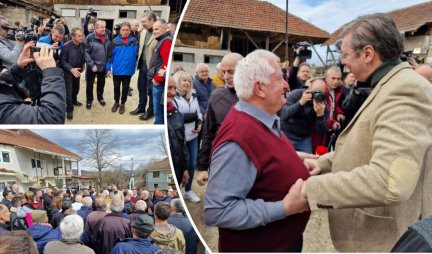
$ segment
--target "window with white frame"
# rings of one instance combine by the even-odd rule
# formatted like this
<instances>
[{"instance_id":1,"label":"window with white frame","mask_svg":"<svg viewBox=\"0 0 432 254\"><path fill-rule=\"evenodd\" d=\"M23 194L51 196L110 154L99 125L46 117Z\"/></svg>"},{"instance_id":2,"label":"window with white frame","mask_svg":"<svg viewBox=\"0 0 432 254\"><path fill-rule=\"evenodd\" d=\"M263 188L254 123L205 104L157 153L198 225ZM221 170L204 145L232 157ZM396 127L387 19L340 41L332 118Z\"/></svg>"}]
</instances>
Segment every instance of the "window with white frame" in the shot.
<instances>
[{"instance_id":1,"label":"window with white frame","mask_svg":"<svg viewBox=\"0 0 432 254\"><path fill-rule=\"evenodd\" d=\"M0 151L0 162L3 163L11 163L10 152L8 151Z\"/></svg>"},{"instance_id":2,"label":"window with white frame","mask_svg":"<svg viewBox=\"0 0 432 254\"><path fill-rule=\"evenodd\" d=\"M32 168L41 168L41 161L38 159L31 159Z\"/></svg>"}]
</instances>

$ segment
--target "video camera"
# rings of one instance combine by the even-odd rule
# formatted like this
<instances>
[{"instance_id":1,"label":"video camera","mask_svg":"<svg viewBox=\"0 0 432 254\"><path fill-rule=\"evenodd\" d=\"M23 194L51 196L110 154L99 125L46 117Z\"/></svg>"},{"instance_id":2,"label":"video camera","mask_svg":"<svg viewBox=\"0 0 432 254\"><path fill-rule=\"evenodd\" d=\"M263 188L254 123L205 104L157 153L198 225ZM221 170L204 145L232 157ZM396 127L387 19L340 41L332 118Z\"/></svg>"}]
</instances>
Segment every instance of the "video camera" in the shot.
<instances>
[{"instance_id":1,"label":"video camera","mask_svg":"<svg viewBox=\"0 0 432 254\"><path fill-rule=\"evenodd\" d=\"M55 19L56 19L56 16L52 15L51 17L50 15L50 18L46 26L50 28L53 28Z\"/></svg>"},{"instance_id":2,"label":"video camera","mask_svg":"<svg viewBox=\"0 0 432 254\"><path fill-rule=\"evenodd\" d=\"M401 56L400 55L400 60L405 62L408 61L408 58L411 58L413 54L413 50L411 50L403 52Z\"/></svg>"},{"instance_id":3,"label":"video camera","mask_svg":"<svg viewBox=\"0 0 432 254\"><path fill-rule=\"evenodd\" d=\"M303 47L303 49L299 51L298 56L301 60L311 59L312 55L312 51L307 48L311 46L312 45L305 41L303 42L301 42L294 44L293 49L294 47L294 54L298 54L296 52L297 48L302 47Z\"/></svg>"},{"instance_id":4,"label":"video camera","mask_svg":"<svg viewBox=\"0 0 432 254\"><path fill-rule=\"evenodd\" d=\"M89 7L88 10L87 15L94 17L97 17L98 13L97 15L97 11L100 11L93 8L94 7Z\"/></svg>"},{"instance_id":5,"label":"video camera","mask_svg":"<svg viewBox=\"0 0 432 254\"><path fill-rule=\"evenodd\" d=\"M323 102L325 100L325 96L323 92L321 90L315 89L311 91L312 98L317 102Z\"/></svg>"},{"instance_id":6,"label":"video camera","mask_svg":"<svg viewBox=\"0 0 432 254\"><path fill-rule=\"evenodd\" d=\"M121 29L120 25L122 24L116 24L114 27L115 35L121 34L120 33L120 27Z\"/></svg>"},{"instance_id":7,"label":"video camera","mask_svg":"<svg viewBox=\"0 0 432 254\"><path fill-rule=\"evenodd\" d=\"M6 38L10 40L15 40L28 42L34 40L32 41L37 41L39 38L38 34L34 33L34 31L32 30L17 30L16 28L9 26L11 25L7 25L3 24L5 25L1 25L2 29L9 31L6 37ZM22 33L17 33L19 32L24 32Z\"/></svg>"}]
</instances>

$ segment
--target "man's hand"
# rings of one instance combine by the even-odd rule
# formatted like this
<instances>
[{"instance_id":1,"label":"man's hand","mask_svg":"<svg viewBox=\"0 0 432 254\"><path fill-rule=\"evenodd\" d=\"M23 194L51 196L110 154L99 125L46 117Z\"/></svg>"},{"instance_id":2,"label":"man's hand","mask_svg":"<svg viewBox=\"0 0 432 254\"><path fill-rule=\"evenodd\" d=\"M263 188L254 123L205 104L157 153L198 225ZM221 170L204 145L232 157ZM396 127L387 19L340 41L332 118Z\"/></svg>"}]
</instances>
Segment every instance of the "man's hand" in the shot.
<instances>
[{"instance_id":1,"label":"man's hand","mask_svg":"<svg viewBox=\"0 0 432 254\"><path fill-rule=\"evenodd\" d=\"M314 110L316 113L317 117L322 117L324 115L325 107L325 106L324 102L318 102L315 100L313 100L313 106Z\"/></svg>"},{"instance_id":2,"label":"man's hand","mask_svg":"<svg viewBox=\"0 0 432 254\"><path fill-rule=\"evenodd\" d=\"M310 175L316 175L320 173L321 171L321 169L316 159L304 159L303 162L308 171Z\"/></svg>"},{"instance_id":3,"label":"man's hand","mask_svg":"<svg viewBox=\"0 0 432 254\"><path fill-rule=\"evenodd\" d=\"M284 198L283 201L286 213L287 216L292 215L299 213L305 212L309 210L308 202L306 198L301 194L301 190L304 183L303 179L298 179L294 185L291 188L288 193Z\"/></svg>"},{"instance_id":4,"label":"man's hand","mask_svg":"<svg viewBox=\"0 0 432 254\"><path fill-rule=\"evenodd\" d=\"M417 68L419 64L417 62L414 58L414 57L411 56L407 58L407 62L411 65L413 69L416 69Z\"/></svg>"},{"instance_id":5,"label":"man's hand","mask_svg":"<svg viewBox=\"0 0 432 254\"><path fill-rule=\"evenodd\" d=\"M201 131L202 125L201 124L197 126L197 128L192 130L193 133L199 133Z\"/></svg>"},{"instance_id":6,"label":"man's hand","mask_svg":"<svg viewBox=\"0 0 432 254\"><path fill-rule=\"evenodd\" d=\"M36 62L36 63L42 71L45 69L53 67L56 67L56 63L53 56L54 52L55 51L51 50L50 49L43 46L40 51L41 52L37 52L33 53L33 56Z\"/></svg>"},{"instance_id":7,"label":"man's hand","mask_svg":"<svg viewBox=\"0 0 432 254\"><path fill-rule=\"evenodd\" d=\"M111 71L107 71L106 76L107 77L111 78L112 76L112 72Z\"/></svg>"},{"instance_id":8,"label":"man's hand","mask_svg":"<svg viewBox=\"0 0 432 254\"><path fill-rule=\"evenodd\" d=\"M198 184L201 186L205 186L203 185L207 184L208 180L208 171L204 170L205 171L198 171L197 179L196 179Z\"/></svg>"},{"instance_id":9,"label":"man's hand","mask_svg":"<svg viewBox=\"0 0 432 254\"><path fill-rule=\"evenodd\" d=\"M57 50L59 46L58 43L59 42L55 42L54 44L53 42L51 49L53 50Z\"/></svg>"},{"instance_id":10,"label":"man's hand","mask_svg":"<svg viewBox=\"0 0 432 254\"><path fill-rule=\"evenodd\" d=\"M338 122L343 122L345 120L345 116L342 114L337 114L336 118Z\"/></svg>"},{"instance_id":11,"label":"man's hand","mask_svg":"<svg viewBox=\"0 0 432 254\"><path fill-rule=\"evenodd\" d=\"M315 159L319 158L319 155L314 154L310 154L305 152L296 151L298 152L296 152L300 159L304 160L305 159Z\"/></svg>"},{"instance_id":12,"label":"man's hand","mask_svg":"<svg viewBox=\"0 0 432 254\"><path fill-rule=\"evenodd\" d=\"M35 46L35 42L31 41L24 45L23 50L20 55L18 60L17 61L17 65L21 68L23 68L30 63L34 61L35 61L35 59L31 57L31 48Z\"/></svg>"},{"instance_id":13,"label":"man's hand","mask_svg":"<svg viewBox=\"0 0 432 254\"><path fill-rule=\"evenodd\" d=\"M186 186L188 182L190 177L189 174L188 170L185 169L183 173L182 179L181 186L184 187Z\"/></svg>"},{"instance_id":14,"label":"man's hand","mask_svg":"<svg viewBox=\"0 0 432 254\"><path fill-rule=\"evenodd\" d=\"M95 74L97 71L97 66L96 65L92 67L92 70Z\"/></svg>"},{"instance_id":15,"label":"man's hand","mask_svg":"<svg viewBox=\"0 0 432 254\"><path fill-rule=\"evenodd\" d=\"M337 130L341 128L341 124L338 122L334 122L332 125L332 129L335 130Z\"/></svg>"},{"instance_id":16,"label":"man's hand","mask_svg":"<svg viewBox=\"0 0 432 254\"><path fill-rule=\"evenodd\" d=\"M164 77L164 76L166 72L166 66L164 65L157 73L158 76L163 77Z\"/></svg>"},{"instance_id":17,"label":"man's hand","mask_svg":"<svg viewBox=\"0 0 432 254\"><path fill-rule=\"evenodd\" d=\"M80 77L81 73L80 72L80 68L72 68L70 71L72 75L76 78Z\"/></svg>"},{"instance_id":18,"label":"man's hand","mask_svg":"<svg viewBox=\"0 0 432 254\"><path fill-rule=\"evenodd\" d=\"M301 98L299 102L303 107L307 102L308 102L312 100L312 95L310 90L308 89L306 89L303 93Z\"/></svg>"}]
</instances>

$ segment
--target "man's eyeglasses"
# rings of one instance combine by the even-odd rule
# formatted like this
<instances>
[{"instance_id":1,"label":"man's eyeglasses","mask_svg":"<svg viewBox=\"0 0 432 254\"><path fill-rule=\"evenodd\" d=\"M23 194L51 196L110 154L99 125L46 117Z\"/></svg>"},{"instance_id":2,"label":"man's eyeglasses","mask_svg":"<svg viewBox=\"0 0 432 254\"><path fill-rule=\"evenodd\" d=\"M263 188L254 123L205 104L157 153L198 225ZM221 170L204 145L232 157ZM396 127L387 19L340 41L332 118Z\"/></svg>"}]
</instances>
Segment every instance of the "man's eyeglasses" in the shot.
<instances>
[{"instance_id":1,"label":"man's eyeglasses","mask_svg":"<svg viewBox=\"0 0 432 254\"><path fill-rule=\"evenodd\" d=\"M347 53L340 52L340 57L343 61L344 60L351 54L358 51L359 50L352 50L351 52Z\"/></svg>"}]
</instances>

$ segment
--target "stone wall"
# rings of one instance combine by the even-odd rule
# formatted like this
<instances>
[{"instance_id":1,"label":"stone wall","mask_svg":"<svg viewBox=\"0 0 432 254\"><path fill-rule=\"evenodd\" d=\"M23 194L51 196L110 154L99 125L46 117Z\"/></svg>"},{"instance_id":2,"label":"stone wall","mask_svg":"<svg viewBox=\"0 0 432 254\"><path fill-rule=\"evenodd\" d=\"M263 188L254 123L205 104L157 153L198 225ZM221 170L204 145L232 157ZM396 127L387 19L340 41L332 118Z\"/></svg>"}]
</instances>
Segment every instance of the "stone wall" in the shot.
<instances>
[{"instance_id":1,"label":"stone wall","mask_svg":"<svg viewBox=\"0 0 432 254\"><path fill-rule=\"evenodd\" d=\"M10 20L9 21L11 26L14 26L15 21L23 21L29 28L30 26L30 22L29 22L32 17L34 17L38 19L40 17L48 17L48 15L44 13L24 8L22 7L8 6L6 7L0 8L0 15L4 16L5 17Z\"/></svg>"}]
</instances>

